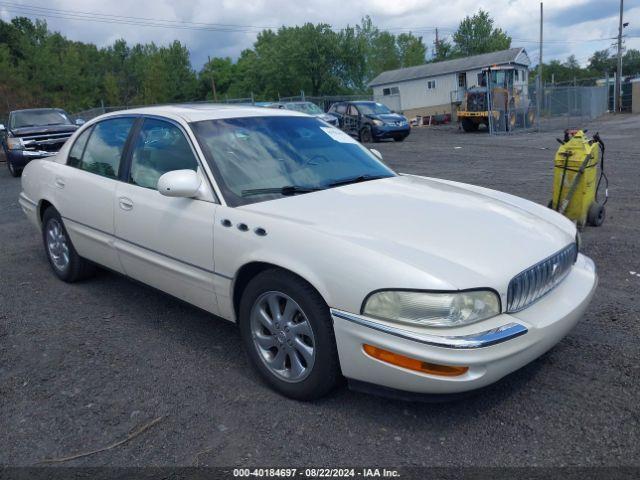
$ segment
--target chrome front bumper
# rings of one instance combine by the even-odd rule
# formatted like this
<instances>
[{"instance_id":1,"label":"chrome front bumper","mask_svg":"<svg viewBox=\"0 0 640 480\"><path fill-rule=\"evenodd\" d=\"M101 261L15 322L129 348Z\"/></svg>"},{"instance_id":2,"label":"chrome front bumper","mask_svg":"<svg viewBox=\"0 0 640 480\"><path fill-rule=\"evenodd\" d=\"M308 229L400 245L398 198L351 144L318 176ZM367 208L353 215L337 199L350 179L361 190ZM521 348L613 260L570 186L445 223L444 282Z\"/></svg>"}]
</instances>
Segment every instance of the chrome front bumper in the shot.
<instances>
[{"instance_id":1,"label":"chrome front bumper","mask_svg":"<svg viewBox=\"0 0 640 480\"><path fill-rule=\"evenodd\" d=\"M22 150L22 156L27 157L32 159L45 158L57 155L58 153L59 152L54 152L38 150Z\"/></svg>"},{"instance_id":2,"label":"chrome front bumper","mask_svg":"<svg viewBox=\"0 0 640 480\"><path fill-rule=\"evenodd\" d=\"M388 334L427 345L447 348L462 349L470 349L487 347L501 343L525 334L528 332L527 327L516 322L510 322L504 325L479 332L471 334L455 336L446 336L423 334L416 333L405 329L384 324L364 316L349 313L334 309L331 309L331 314L335 317L355 323Z\"/></svg>"},{"instance_id":3,"label":"chrome front bumper","mask_svg":"<svg viewBox=\"0 0 640 480\"><path fill-rule=\"evenodd\" d=\"M430 329L395 325L337 309L331 310L342 373L348 379L408 392L434 394L444 394L464 392L486 386L531 362L557 344L579 321L592 298L597 284L597 277L592 260L580 254L569 275L557 287L528 308L514 314L505 313L479 323L450 329ZM412 370L387 363L368 355L363 349L366 344L420 361L434 364L469 367L463 375L446 377Z\"/></svg>"}]
</instances>

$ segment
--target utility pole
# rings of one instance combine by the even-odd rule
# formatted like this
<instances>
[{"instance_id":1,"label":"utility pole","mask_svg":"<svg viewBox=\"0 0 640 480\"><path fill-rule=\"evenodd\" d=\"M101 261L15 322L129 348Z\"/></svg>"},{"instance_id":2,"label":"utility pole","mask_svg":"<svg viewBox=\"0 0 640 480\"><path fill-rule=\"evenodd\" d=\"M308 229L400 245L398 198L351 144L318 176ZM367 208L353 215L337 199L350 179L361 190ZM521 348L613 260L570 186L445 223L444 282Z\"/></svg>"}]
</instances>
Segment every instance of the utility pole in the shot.
<instances>
[{"instance_id":1,"label":"utility pole","mask_svg":"<svg viewBox=\"0 0 640 480\"><path fill-rule=\"evenodd\" d=\"M214 76L214 72L213 68L211 68L211 84L214 101L215 102L217 102L217 94L216 89ZM210 56L208 56L208 60L209 66L213 67L211 66L211 60Z\"/></svg>"},{"instance_id":2,"label":"utility pole","mask_svg":"<svg viewBox=\"0 0 640 480\"><path fill-rule=\"evenodd\" d=\"M622 109L622 98L621 92L622 70L622 44L623 22L623 0L620 0L619 26L619 30L617 46L617 72L615 80L615 87L616 101L615 110L621 113Z\"/></svg>"},{"instance_id":3,"label":"utility pole","mask_svg":"<svg viewBox=\"0 0 640 480\"><path fill-rule=\"evenodd\" d=\"M542 77L543 69L543 1L540 4L540 27L539 50L538 80L538 85L536 95L536 121L538 132L540 128L540 119L542 107L543 83Z\"/></svg>"},{"instance_id":4,"label":"utility pole","mask_svg":"<svg viewBox=\"0 0 640 480\"><path fill-rule=\"evenodd\" d=\"M435 49L435 54L436 58L438 58L439 52L439 40L438 29L436 26L435 33L435 43L434 41Z\"/></svg>"}]
</instances>

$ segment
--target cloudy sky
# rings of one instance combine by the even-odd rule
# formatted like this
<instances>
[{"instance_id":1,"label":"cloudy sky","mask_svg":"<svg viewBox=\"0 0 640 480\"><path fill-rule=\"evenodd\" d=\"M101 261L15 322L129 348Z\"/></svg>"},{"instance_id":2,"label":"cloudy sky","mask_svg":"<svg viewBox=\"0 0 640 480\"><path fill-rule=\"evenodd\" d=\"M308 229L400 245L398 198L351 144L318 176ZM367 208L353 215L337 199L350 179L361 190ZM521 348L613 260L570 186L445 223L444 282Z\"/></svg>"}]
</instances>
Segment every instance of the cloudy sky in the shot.
<instances>
[{"instance_id":1,"label":"cloudy sky","mask_svg":"<svg viewBox=\"0 0 640 480\"><path fill-rule=\"evenodd\" d=\"M17 15L46 19L51 29L62 33L71 39L94 43L100 46L109 45L120 37L131 43L154 41L163 45L177 38L190 48L193 66L199 69L208 56L228 56L236 58L243 49L251 46L258 32L265 27L291 26L308 22L327 22L336 29L358 23L363 16L370 15L376 25L396 33L410 30L423 37L431 54L436 26L443 35L450 35L462 18L482 8L490 12L497 24L513 37L512 46L524 46L535 64L538 60L539 2L528 0L251 0L141 0L134 1L74 0L0 0L0 18L7 20ZM584 66L593 50L610 47L618 29L619 0L546 0L544 4L545 16L544 26L545 36L544 61L555 58L563 60L573 53ZM640 48L640 0L625 0L625 22L631 22L625 30L627 48Z\"/></svg>"}]
</instances>

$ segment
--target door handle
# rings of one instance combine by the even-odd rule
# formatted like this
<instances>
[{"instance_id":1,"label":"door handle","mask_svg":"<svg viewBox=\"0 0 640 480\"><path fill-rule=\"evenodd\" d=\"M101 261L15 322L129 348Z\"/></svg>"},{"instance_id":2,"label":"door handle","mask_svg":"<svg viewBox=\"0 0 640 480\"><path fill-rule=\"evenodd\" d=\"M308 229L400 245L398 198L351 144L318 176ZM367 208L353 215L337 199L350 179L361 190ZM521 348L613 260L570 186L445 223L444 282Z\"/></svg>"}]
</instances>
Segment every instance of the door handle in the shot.
<instances>
[{"instance_id":1,"label":"door handle","mask_svg":"<svg viewBox=\"0 0 640 480\"><path fill-rule=\"evenodd\" d=\"M129 198L125 197L120 197L119 200L119 204L121 209L126 210L130 210L132 209L134 205L133 203Z\"/></svg>"},{"instance_id":2,"label":"door handle","mask_svg":"<svg viewBox=\"0 0 640 480\"><path fill-rule=\"evenodd\" d=\"M65 187L65 183L63 179L59 177L56 177L54 181L54 182L56 186L57 187L61 189Z\"/></svg>"}]
</instances>

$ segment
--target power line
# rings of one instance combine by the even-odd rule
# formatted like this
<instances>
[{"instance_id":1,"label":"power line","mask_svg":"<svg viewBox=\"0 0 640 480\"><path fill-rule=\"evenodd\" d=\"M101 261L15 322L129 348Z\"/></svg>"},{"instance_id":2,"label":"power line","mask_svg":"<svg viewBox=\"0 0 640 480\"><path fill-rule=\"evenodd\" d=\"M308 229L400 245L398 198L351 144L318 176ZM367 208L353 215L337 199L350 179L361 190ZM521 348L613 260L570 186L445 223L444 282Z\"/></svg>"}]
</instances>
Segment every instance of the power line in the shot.
<instances>
[{"instance_id":1,"label":"power line","mask_svg":"<svg viewBox=\"0 0 640 480\"><path fill-rule=\"evenodd\" d=\"M118 15L103 13L70 10L50 8L12 2L1 1L0 5L10 8L17 9L25 9L33 11L38 11L77 16L87 16L96 18L100 18L116 20L139 21L183 24L187 26L200 26L211 27L234 28L274 29L279 27L271 26L245 25L233 24L210 23L186 21L182 20L174 20L154 18L129 16Z\"/></svg>"},{"instance_id":2,"label":"power line","mask_svg":"<svg viewBox=\"0 0 640 480\"><path fill-rule=\"evenodd\" d=\"M54 18L70 20L81 20L104 23L111 23L164 28L173 28L193 30L220 31L239 31L244 32L261 31L267 29L278 29L278 26L270 25L248 25L199 22L119 15L91 12L56 9L12 2L0 2L0 5L9 11L48 18ZM390 27L383 29L389 31L412 32L433 32L437 28L448 31L454 31L454 27L418 26L414 27ZM344 27L336 30L344 30Z\"/></svg>"},{"instance_id":3,"label":"power line","mask_svg":"<svg viewBox=\"0 0 640 480\"><path fill-rule=\"evenodd\" d=\"M281 27L270 25L249 25L199 22L119 15L82 11L76 11L50 8L12 2L0 1L0 6L12 12L40 17L76 21L84 21L113 24L198 31L231 32L256 33L266 29L276 30ZM417 26L415 27L396 27L380 28L384 31L420 33L434 33L436 29L447 32L454 32L457 27L439 26ZM548 44L580 44L586 42L597 42L614 40L618 37L605 37L601 38L592 38L568 40L544 40ZM512 38L513 42L525 44L538 44L540 40L530 39ZM333 31L342 31L346 28L338 28ZM629 35L630 38L637 38L639 35Z\"/></svg>"}]
</instances>

